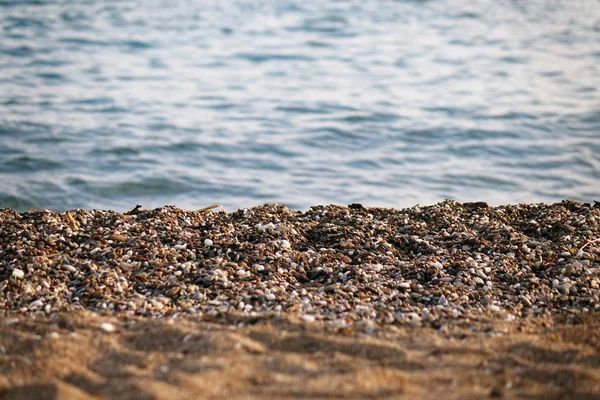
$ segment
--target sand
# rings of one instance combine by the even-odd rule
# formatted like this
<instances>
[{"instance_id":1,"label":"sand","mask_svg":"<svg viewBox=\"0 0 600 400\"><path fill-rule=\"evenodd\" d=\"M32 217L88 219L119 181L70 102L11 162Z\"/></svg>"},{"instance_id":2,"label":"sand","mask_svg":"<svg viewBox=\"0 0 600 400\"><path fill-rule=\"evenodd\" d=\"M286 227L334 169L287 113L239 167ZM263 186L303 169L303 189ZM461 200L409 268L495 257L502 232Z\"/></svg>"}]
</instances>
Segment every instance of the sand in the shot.
<instances>
[{"instance_id":1,"label":"sand","mask_svg":"<svg viewBox=\"0 0 600 400\"><path fill-rule=\"evenodd\" d=\"M358 331L333 332L322 324L282 318L272 318L202 321L187 318L179 320L166 319L101 317L86 311L48 316L10 318L0 322L0 399L159 399L346 398L360 399L373 398L471 399L492 398L556 399L600 399L600 317L595 313L573 321L565 317L541 317L500 324L477 324L444 332L424 327L380 326L369 334ZM116 329L107 333L109 325Z\"/></svg>"},{"instance_id":2,"label":"sand","mask_svg":"<svg viewBox=\"0 0 600 400\"><path fill-rule=\"evenodd\" d=\"M153 210L135 209L128 213L76 210L64 213L0 211L0 399L125 399L380 398L467 399L496 398L551 399L600 399L600 204L568 203L490 207L484 203L446 203L402 210L367 208L360 205L315 207L302 213L275 204L226 214L206 210L186 211L170 207Z\"/></svg>"}]
</instances>

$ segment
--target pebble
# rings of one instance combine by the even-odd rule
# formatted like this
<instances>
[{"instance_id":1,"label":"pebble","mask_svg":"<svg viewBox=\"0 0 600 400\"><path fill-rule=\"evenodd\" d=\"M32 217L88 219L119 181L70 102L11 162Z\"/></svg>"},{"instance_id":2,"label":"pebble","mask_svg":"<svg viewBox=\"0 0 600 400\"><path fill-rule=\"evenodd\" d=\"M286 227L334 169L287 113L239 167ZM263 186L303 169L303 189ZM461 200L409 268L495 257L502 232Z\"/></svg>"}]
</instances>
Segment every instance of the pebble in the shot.
<instances>
[{"instance_id":1,"label":"pebble","mask_svg":"<svg viewBox=\"0 0 600 400\"><path fill-rule=\"evenodd\" d=\"M270 229L274 229L275 227L275 225L271 222L268 223L263 225L259 224L255 225L256 228L260 231L265 231Z\"/></svg>"},{"instance_id":2,"label":"pebble","mask_svg":"<svg viewBox=\"0 0 600 400\"><path fill-rule=\"evenodd\" d=\"M499 306L491 304L487 306L487 309L495 313L499 313L503 311L502 310Z\"/></svg>"},{"instance_id":3,"label":"pebble","mask_svg":"<svg viewBox=\"0 0 600 400\"><path fill-rule=\"evenodd\" d=\"M63 268L66 270L72 273L76 272L77 270L76 268L69 264L65 264L64 263Z\"/></svg>"},{"instance_id":4,"label":"pebble","mask_svg":"<svg viewBox=\"0 0 600 400\"><path fill-rule=\"evenodd\" d=\"M415 312L411 312L404 315L404 322L406 322L411 325L418 326L422 325L421 324L422 318Z\"/></svg>"},{"instance_id":5,"label":"pebble","mask_svg":"<svg viewBox=\"0 0 600 400\"><path fill-rule=\"evenodd\" d=\"M30 309L37 309L43 306L43 300L42 302L41 298L30 303L30 306L29 304Z\"/></svg>"},{"instance_id":6,"label":"pebble","mask_svg":"<svg viewBox=\"0 0 600 400\"><path fill-rule=\"evenodd\" d=\"M561 291L566 294L568 294L569 293L572 286L570 283L566 282L559 286L560 291Z\"/></svg>"},{"instance_id":7,"label":"pebble","mask_svg":"<svg viewBox=\"0 0 600 400\"><path fill-rule=\"evenodd\" d=\"M445 296L443 295L439 298L438 303L438 305L447 306L449 303Z\"/></svg>"},{"instance_id":8,"label":"pebble","mask_svg":"<svg viewBox=\"0 0 600 400\"><path fill-rule=\"evenodd\" d=\"M474 207L447 200L439 204L402 209L326 206L316 206L307 211L294 211L275 203L228 213L210 213L166 207L153 210L139 209L134 218L108 210L70 210L70 215L77 224L76 235L65 224L67 214L42 211L19 213L4 208L0 213L0 314L5 316L44 312L51 313L84 309L111 315L141 315L155 317L186 314L211 315L226 313L258 316L263 313L292 314L306 321L349 321L373 324L444 324L444 320L478 319L482 314L491 318L521 318L533 313L600 311L599 247L593 243L581 250L593 237L600 237L600 208L569 201L548 205L512 205L497 207ZM218 247L210 238L218 238Z\"/></svg>"},{"instance_id":9,"label":"pebble","mask_svg":"<svg viewBox=\"0 0 600 400\"><path fill-rule=\"evenodd\" d=\"M107 322L103 323L101 323L99 327L101 330L107 333L111 333L116 331L116 327L112 324Z\"/></svg>"},{"instance_id":10,"label":"pebble","mask_svg":"<svg viewBox=\"0 0 600 400\"><path fill-rule=\"evenodd\" d=\"M306 314L301 316L301 319L306 322L314 322L316 318L312 315L311 315Z\"/></svg>"},{"instance_id":11,"label":"pebble","mask_svg":"<svg viewBox=\"0 0 600 400\"><path fill-rule=\"evenodd\" d=\"M11 276L17 279L22 279L25 275L25 274L22 270L18 269L14 269L12 272Z\"/></svg>"},{"instance_id":12,"label":"pebble","mask_svg":"<svg viewBox=\"0 0 600 400\"><path fill-rule=\"evenodd\" d=\"M559 280L555 278L555 279L552 280L552 286L553 288L557 288L561 285L560 284Z\"/></svg>"},{"instance_id":13,"label":"pebble","mask_svg":"<svg viewBox=\"0 0 600 400\"><path fill-rule=\"evenodd\" d=\"M114 241L119 242L123 242L127 241L128 238L126 236L119 234L111 234L113 235L109 235L108 239Z\"/></svg>"},{"instance_id":14,"label":"pebble","mask_svg":"<svg viewBox=\"0 0 600 400\"><path fill-rule=\"evenodd\" d=\"M571 268L573 268L575 270L582 270L583 268L583 264L581 262L577 261L576 261L571 264Z\"/></svg>"},{"instance_id":15,"label":"pebble","mask_svg":"<svg viewBox=\"0 0 600 400\"><path fill-rule=\"evenodd\" d=\"M349 325L349 324L346 320L342 319L336 319L333 321L333 325L335 326L339 329L344 329L348 327Z\"/></svg>"}]
</instances>

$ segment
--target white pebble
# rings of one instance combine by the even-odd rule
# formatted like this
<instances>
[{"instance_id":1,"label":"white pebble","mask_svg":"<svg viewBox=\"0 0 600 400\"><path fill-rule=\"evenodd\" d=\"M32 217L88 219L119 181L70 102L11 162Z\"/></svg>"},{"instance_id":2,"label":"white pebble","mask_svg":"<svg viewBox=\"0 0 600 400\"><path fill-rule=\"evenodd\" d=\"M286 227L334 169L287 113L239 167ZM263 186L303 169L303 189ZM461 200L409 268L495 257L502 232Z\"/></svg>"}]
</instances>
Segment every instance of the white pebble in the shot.
<instances>
[{"instance_id":1,"label":"white pebble","mask_svg":"<svg viewBox=\"0 0 600 400\"><path fill-rule=\"evenodd\" d=\"M291 248L291 245L289 241L287 240L281 240L280 243L280 248L284 249L288 249Z\"/></svg>"},{"instance_id":2,"label":"white pebble","mask_svg":"<svg viewBox=\"0 0 600 400\"><path fill-rule=\"evenodd\" d=\"M448 301L444 295L443 295L439 298L438 303L439 305L446 306L449 304Z\"/></svg>"},{"instance_id":3,"label":"white pebble","mask_svg":"<svg viewBox=\"0 0 600 400\"><path fill-rule=\"evenodd\" d=\"M21 279L23 278L25 274L22 270L18 269L14 269L11 276L17 279Z\"/></svg>"},{"instance_id":4,"label":"white pebble","mask_svg":"<svg viewBox=\"0 0 600 400\"><path fill-rule=\"evenodd\" d=\"M213 241L210 239L205 239L204 244L207 247L209 247L213 245Z\"/></svg>"},{"instance_id":5,"label":"white pebble","mask_svg":"<svg viewBox=\"0 0 600 400\"><path fill-rule=\"evenodd\" d=\"M30 303L30 308L38 308L42 306L43 305L43 301L41 298Z\"/></svg>"},{"instance_id":6,"label":"white pebble","mask_svg":"<svg viewBox=\"0 0 600 400\"><path fill-rule=\"evenodd\" d=\"M178 250L182 250L186 249L187 245L188 244L179 244L174 246L174 249Z\"/></svg>"},{"instance_id":7,"label":"white pebble","mask_svg":"<svg viewBox=\"0 0 600 400\"><path fill-rule=\"evenodd\" d=\"M314 322L315 320L315 316L306 314L302 316L301 319L306 322Z\"/></svg>"},{"instance_id":8,"label":"white pebble","mask_svg":"<svg viewBox=\"0 0 600 400\"><path fill-rule=\"evenodd\" d=\"M414 312L410 312L405 315L405 319L409 324L416 325L420 325L421 323L421 318L418 314Z\"/></svg>"},{"instance_id":9,"label":"white pebble","mask_svg":"<svg viewBox=\"0 0 600 400\"><path fill-rule=\"evenodd\" d=\"M256 226L254 227L260 231L264 231L270 229L274 229L275 227L275 225L271 222L268 223L264 225L258 224L254 225Z\"/></svg>"},{"instance_id":10,"label":"white pebble","mask_svg":"<svg viewBox=\"0 0 600 400\"><path fill-rule=\"evenodd\" d=\"M491 304L487 306L487 309L491 311L496 313L500 313L502 310L499 306Z\"/></svg>"},{"instance_id":11,"label":"white pebble","mask_svg":"<svg viewBox=\"0 0 600 400\"><path fill-rule=\"evenodd\" d=\"M374 333L375 329L373 325L367 323L364 327L363 332L369 335L370 335Z\"/></svg>"},{"instance_id":12,"label":"white pebble","mask_svg":"<svg viewBox=\"0 0 600 400\"><path fill-rule=\"evenodd\" d=\"M238 270L236 273L237 276L243 278L246 276L246 271L242 270Z\"/></svg>"},{"instance_id":13,"label":"white pebble","mask_svg":"<svg viewBox=\"0 0 600 400\"><path fill-rule=\"evenodd\" d=\"M113 324L105 322L100 325L100 329L104 331L104 332L111 333L115 331L116 329L116 328Z\"/></svg>"},{"instance_id":14,"label":"white pebble","mask_svg":"<svg viewBox=\"0 0 600 400\"><path fill-rule=\"evenodd\" d=\"M348 322L343 319L337 319L333 321L334 326L335 326L339 329L347 328L349 326Z\"/></svg>"},{"instance_id":15,"label":"white pebble","mask_svg":"<svg viewBox=\"0 0 600 400\"><path fill-rule=\"evenodd\" d=\"M65 264L64 263L63 268L66 270L72 273L76 272L76 268L71 265L67 264Z\"/></svg>"}]
</instances>

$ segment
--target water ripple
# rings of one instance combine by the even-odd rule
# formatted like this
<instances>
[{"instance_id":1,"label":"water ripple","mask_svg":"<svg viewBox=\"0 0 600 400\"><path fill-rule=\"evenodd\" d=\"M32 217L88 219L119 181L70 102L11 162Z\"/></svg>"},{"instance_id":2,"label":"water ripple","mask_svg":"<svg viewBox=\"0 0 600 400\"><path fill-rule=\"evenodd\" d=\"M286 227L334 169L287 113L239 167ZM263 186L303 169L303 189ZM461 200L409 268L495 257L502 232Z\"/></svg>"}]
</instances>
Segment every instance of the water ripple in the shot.
<instances>
[{"instance_id":1,"label":"water ripple","mask_svg":"<svg viewBox=\"0 0 600 400\"><path fill-rule=\"evenodd\" d=\"M452 198L462 201L483 200L493 203L551 201L567 198L585 201L600 200L600 78L598 42L600 15L593 2L569 2L565 0L399 1L324 2L316 0L241 2L181 2L115 0L110 2L0 1L0 103L0 207L65 209L73 207L129 209L139 202L148 207L170 204L192 208L220 202L229 209L276 201L301 209L317 203L352 203L400 207Z\"/></svg>"}]
</instances>

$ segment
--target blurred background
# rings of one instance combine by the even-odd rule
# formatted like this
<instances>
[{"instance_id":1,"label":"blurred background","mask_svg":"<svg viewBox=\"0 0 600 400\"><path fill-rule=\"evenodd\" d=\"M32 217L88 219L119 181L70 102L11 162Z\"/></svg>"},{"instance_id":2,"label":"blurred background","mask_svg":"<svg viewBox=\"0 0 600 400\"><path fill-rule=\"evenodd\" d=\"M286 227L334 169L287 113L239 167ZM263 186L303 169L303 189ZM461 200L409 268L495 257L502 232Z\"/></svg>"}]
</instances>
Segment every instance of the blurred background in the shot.
<instances>
[{"instance_id":1,"label":"blurred background","mask_svg":"<svg viewBox=\"0 0 600 400\"><path fill-rule=\"evenodd\" d=\"M301 210L319 204L359 202L370 206L407 207L450 199L498 204L521 202L550 202L567 199L591 202L600 198L600 0L442 0L420 1L364 0L208 0L0 1L0 208L64 210L74 208L132 209L138 203L150 208L168 204L191 210L220 202L228 211L275 201Z\"/></svg>"}]
</instances>

